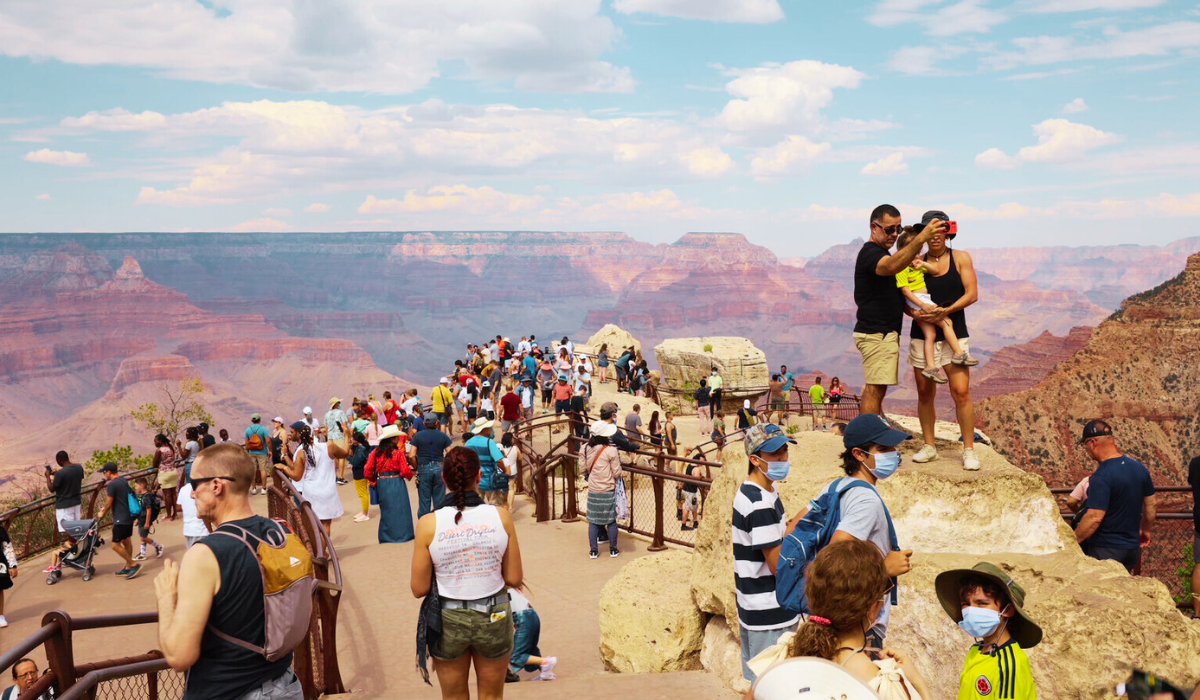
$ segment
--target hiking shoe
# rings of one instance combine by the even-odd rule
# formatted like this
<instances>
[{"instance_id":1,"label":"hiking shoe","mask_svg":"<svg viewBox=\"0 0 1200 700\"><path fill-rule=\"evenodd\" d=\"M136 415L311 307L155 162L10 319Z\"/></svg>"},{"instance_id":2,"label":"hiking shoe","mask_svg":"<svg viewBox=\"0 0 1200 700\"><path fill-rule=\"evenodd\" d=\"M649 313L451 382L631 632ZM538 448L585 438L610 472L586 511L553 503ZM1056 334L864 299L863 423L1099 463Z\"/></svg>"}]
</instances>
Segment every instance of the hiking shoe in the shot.
<instances>
[{"instance_id":1,"label":"hiking shoe","mask_svg":"<svg viewBox=\"0 0 1200 700\"><path fill-rule=\"evenodd\" d=\"M123 568L114 573L119 576L128 576L131 570L130 568Z\"/></svg>"},{"instance_id":2,"label":"hiking shoe","mask_svg":"<svg viewBox=\"0 0 1200 700\"><path fill-rule=\"evenodd\" d=\"M520 681L520 677L509 668L506 673L505 683L515 683Z\"/></svg>"},{"instance_id":3,"label":"hiking shoe","mask_svg":"<svg viewBox=\"0 0 1200 700\"><path fill-rule=\"evenodd\" d=\"M345 485L349 483L346 479L342 478L340 478L335 481L339 485Z\"/></svg>"},{"instance_id":4,"label":"hiking shoe","mask_svg":"<svg viewBox=\"0 0 1200 700\"><path fill-rule=\"evenodd\" d=\"M917 463L926 463L938 459L938 452L934 446L927 444L918 453L913 456L913 461Z\"/></svg>"},{"instance_id":5,"label":"hiking shoe","mask_svg":"<svg viewBox=\"0 0 1200 700\"><path fill-rule=\"evenodd\" d=\"M922 370L922 375L928 379L929 379L937 384L946 384L948 380L940 366L939 368L927 369Z\"/></svg>"},{"instance_id":6,"label":"hiking shoe","mask_svg":"<svg viewBox=\"0 0 1200 700\"><path fill-rule=\"evenodd\" d=\"M135 561L144 561L147 559L146 552L143 550L136 555L131 558Z\"/></svg>"},{"instance_id":7,"label":"hiking shoe","mask_svg":"<svg viewBox=\"0 0 1200 700\"><path fill-rule=\"evenodd\" d=\"M143 567L140 563L129 569L129 572L126 576L127 580L130 580L136 577L140 572Z\"/></svg>"},{"instance_id":8,"label":"hiking shoe","mask_svg":"<svg viewBox=\"0 0 1200 700\"><path fill-rule=\"evenodd\" d=\"M545 661L540 666L541 671L539 675L536 679L542 681L554 680L556 677L553 670L557 662L557 657L546 657Z\"/></svg>"},{"instance_id":9,"label":"hiking shoe","mask_svg":"<svg viewBox=\"0 0 1200 700\"><path fill-rule=\"evenodd\" d=\"M163 554L164 550L163 545L159 544L155 546L156 554L156 558L161 558Z\"/></svg>"},{"instance_id":10,"label":"hiking shoe","mask_svg":"<svg viewBox=\"0 0 1200 700\"><path fill-rule=\"evenodd\" d=\"M590 559L597 559L598 557L598 553L596 550L592 550L589 554Z\"/></svg>"},{"instance_id":11,"label":"hiking shoe","mask_svg":"<svg viewBox=\"0 0 1200 700\"><path fill-rule=\"evenodd\" d=\"M980 463L973 448L969 448L963 450L963 465L965 470L976 471L980 469Z\"/></svg>"},{"instance_id":12,"label":"hiking shoe","mask_svg":"<svg viewBox=\"0 0 1200 700\"><path fill-rule=\"evenodd\" d=\"M952 358L952 363L957 365L966 366L977 366L980 362L971 356L966 352L955 354Z\"/></svg>"},{"instance_id":13,"label":"hiking shoe","mask_svg":"<svg viewBox=\"0 0 1200 700\"><path fill-rule=\"evenodd\" d=\"M619 554L619 550L614 549L610 549L610 558L618 558Z\"/></svg>"}]
</instances>

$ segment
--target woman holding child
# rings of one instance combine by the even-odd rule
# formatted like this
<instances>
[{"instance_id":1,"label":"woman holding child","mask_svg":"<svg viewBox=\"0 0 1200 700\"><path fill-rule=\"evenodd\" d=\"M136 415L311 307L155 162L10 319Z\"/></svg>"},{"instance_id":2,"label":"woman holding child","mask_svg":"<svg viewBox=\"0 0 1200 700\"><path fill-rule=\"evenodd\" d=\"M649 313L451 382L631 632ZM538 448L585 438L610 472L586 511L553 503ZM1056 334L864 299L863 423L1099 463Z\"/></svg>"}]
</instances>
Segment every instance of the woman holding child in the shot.
<instances>
[{"instance_id":1,"label":"woman holding child","mask_svg":"<svg viewBox=\"0 0 1200 700\"><path fill-rule=\"evenodd\" d=\"M939 457L934 444L935 402L939 380L948 384L955 406L963 440L963 465L966 470L979 470L980 464L974 450L975 417L970 391L970 366L977 363L970 355L969 336L964 309L978 301L978 283L971 256L964 251L949 249L949 242L956 236L957 232L939 232L930 239L922 261L910 269L921 268L929 298L937 308L912 321L908 362L913 367L918 392L920 420L925 444L922 450L913 457L918 464L935 460ZM948 222L947 214L937 210L924 213L920 224L912 227L917 232L934 221ZM927 362L925 326L935 328L934 356ZM961 352L956 354L941 325L944 320L949 321L955 339ZM944 369L945 377L941 377L940 369Z\"/></svg>"}]
</instances>

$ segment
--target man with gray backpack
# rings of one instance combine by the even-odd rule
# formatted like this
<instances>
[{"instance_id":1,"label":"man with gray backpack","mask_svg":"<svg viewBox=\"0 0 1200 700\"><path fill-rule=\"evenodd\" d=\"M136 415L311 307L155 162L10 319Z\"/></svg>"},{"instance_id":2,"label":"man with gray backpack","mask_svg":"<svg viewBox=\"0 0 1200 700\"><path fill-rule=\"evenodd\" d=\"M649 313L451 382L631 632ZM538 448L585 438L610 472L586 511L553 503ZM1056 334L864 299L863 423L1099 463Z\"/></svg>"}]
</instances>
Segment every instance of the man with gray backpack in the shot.
<instances>
[{"instance_id":1,"label":"man with gray backpack","mask_svg":"<svg viewBox=\"0 0 1200 700\"><path fill-rule=\"evenodd\" d=\"M228 699L233 700L302 700L304 689L292 669L293 649L307 634L312 612L312 594L316 586L311 557L299 539L283 523L253 514L248 495L254 479L255 462L241 446L220 444L203 450L194 461L189 481L199 517L217 526L213 533L187 550L179 566L168 558L155 583L159 615L159 645L167 661L176 671L188 671L184 700Z\"/></svg>"},{"instance_id":2,"label":"man with gray backpack","mask_svg":"<svg viewBox=\"0 0 1200 700\"><path fill-rule=\"evenodd\" d=\"M776 569L776 596L780 606L793 613L809 613L805 596L805 570L820 549L834 542L853 539L870 542L876 545L884 556L887 573L893 583L887 600L875 623L867 633L867 647L882 649L890 616L890 607L897 603L896 578L912 569L909 560L913 550L901 550L888 508L875 488L879 480L889 478L900 466L901 456L896 446L911 437L877 414L862 414L846 425L843 440L842 466L846 475L828 484L801 515L780 545Z\"/></svg>"}]
</instances>

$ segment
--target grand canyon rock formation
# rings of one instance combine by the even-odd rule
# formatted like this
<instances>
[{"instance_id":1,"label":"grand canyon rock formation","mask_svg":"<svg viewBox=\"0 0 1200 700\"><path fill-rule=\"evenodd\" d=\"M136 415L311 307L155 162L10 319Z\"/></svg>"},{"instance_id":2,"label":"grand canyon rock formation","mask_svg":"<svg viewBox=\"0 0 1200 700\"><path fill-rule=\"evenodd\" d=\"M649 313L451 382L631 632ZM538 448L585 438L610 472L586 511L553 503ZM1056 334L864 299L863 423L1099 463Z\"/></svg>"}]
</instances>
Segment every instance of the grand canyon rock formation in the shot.
<instances>
[{"instance_id":1,"label":"grand canyon rock formation","mask_svg":"<svg viewBox=\"0 0 1200 700\"><path fill-rule=\"evenodd\" d=\"M1127 678L1129 665L1149 668L1190 688L1200 681L1200 625L1178 613L1166 588L1156 580L1130 576L1116 563L1095 561L1083 555L1041 478L1013 467L990 448L979 447L983 470L966 473L953 458L918 466L907 460L895 476L878 484L892 512L901 546L914 548L913 570L899 579L899 605L893 609L887 643L909 653L939 698L955 694L963 661L971 641L941 609L932 585L938 572L990 560L1010 572L1027 592L1026 609L1045 631L1044 641L1028 652L1040 697L1067 699L1098 698L1111 695L1113 685ZM738 660L730 535L733 497L748 468L741 441L735 441L723 451L724 464L711 489L693 554L679 554L659 565L657 557L637 561L636 576L619 576L604 589L601 601L601 649L610 668L663 671L692 664L698 650L700 662L735 687L744 687ZM840 439L829 434L801 432L791 449L792 477L778 485L789 515L796 512L826 484L839 476ZM711 616L698 643L697 619L682 603L690 593L695 610ZM679 576L680 557L691 557L691 576ZM662 610L649 615L642 600L660 601ZM943 452L955 451L953 444L938 445Z\"/></svg>"},{"instance_id":2,"label":"grand canyon rock formation","mask_svg":"<svg viewBox=\"0 0 1200 700\"><path fill-rule=\"evenodd\" d=\"M1186 462L1200 450L1200 393L1200 254L1191 256L1183 273L1151 290L1128 298L1113 316L1098 326L1082 348L1031 389L982 401L976 409L981 423L997 442L997 447L1013 461L1043 474L1052 483L1068 485L1092 471L1092 463L1076 443L1084 422L1092 418L1108 419L1122 448L1145 462L1159 484L1186 484Z\"/></svg>"},{"instance_id":3,"label":"grand canyon rock formation","mask_svg":"<svg viewBox=\"0 0 1200 700\"><path fill-rule=\"evenodd\" d=\"M6 341L0 351L0 471L46 462L59 448L81 457L117 443L135 445L139 452L150 452L149 437L128 415L141 403L162 401L161 388L195 376L207 385L202 400L222 427L239 436L252 412L298 416L302 405L311 404L321 413L329 395L407 388L412 383L380 370L364 350L347 339L294 338L253 313L223 315L194 306L184 294L146 279L137 260L127 256L115 272L104 259L77 247L30 255L22 265L9 256L0 267L0 289L4 290L0 331Z\"/></svg>"}]
</instances>

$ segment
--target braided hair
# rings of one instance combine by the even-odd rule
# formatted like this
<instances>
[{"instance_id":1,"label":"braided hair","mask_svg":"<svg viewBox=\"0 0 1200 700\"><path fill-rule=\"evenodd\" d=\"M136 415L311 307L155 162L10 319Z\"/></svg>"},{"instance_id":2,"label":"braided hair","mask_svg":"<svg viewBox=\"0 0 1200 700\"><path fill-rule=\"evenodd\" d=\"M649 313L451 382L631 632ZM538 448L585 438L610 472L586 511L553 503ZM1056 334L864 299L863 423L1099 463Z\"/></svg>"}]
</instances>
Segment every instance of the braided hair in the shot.
<instances>
[{"instance_id":1,"label":"braided hair","mask_svg":"<svg viewBox=\"0 0 1200 700\"><path fill-rule=\"evenodd\" d=\"M305 424L297 429L298 441L302 447L306 456L306 470L314 467L316 463L313 448L313 436L311 427Z\"/></svg>"},{"instance_id":2,"label":"braided hair","mask_svg":"<svg viewBox=\"0 0 1200 700\"><path fill-rule=\"evenodd\" d=\"M442 475L448 491L453 496L457 512L455 516L455 524L459 523L466 504L467 493L472 490L480 472L479 458L474 450L459 445L450 449L444 457Z\"/></svg>"}]
</instances>

